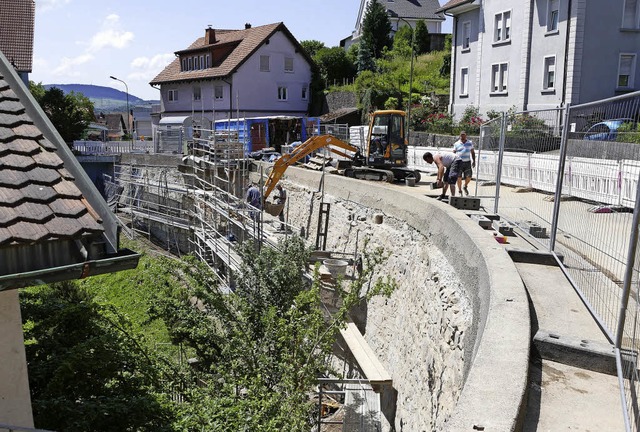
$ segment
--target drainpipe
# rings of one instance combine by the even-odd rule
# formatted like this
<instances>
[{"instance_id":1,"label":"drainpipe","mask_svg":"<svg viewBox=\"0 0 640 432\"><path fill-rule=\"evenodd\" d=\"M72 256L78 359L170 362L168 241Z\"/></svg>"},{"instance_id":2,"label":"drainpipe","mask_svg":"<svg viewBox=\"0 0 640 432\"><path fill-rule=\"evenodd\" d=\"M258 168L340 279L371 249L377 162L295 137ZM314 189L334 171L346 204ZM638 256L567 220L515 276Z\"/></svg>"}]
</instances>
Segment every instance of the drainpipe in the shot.
<instances>
[{"instance_id":1,"label":"drainpipe","mask_svg":"<svg viewBox=\"0 0 640 432\"><path fill-rule=\"evenodd\" d=\"M564 66L563 75L563 81L561 102L562 106L567 105L566 96L566 92L568 72L569 48L569 38L571 26L571 18L572 0L568 0L568 5L567 12L568 12L567 19L567 24L565 40ZM570 101L568 102L572 103L575 101ZM565 119L565 124L567 120L569 119Z\"/></svg>"},{"instance_id":2,"label":"drainpipe","mask_svg":"<svg viewBox=\"0 0 640 432\"><path fill-rule=\"evenodd\" d=\"M451 97L449 110L452 116L454 113L454 101L456 81L456 59L457 61L456 52L457 33L458 25L458 18L452 14L448 14L444 11L444 15L452 17L454 22L452 32L452 36L451 75L451 86L450 97Z\"/></svg>"},{"instance_id":3,"label":"drainpipe","mask_svg":"<svg viewBox=\"0 0 640 432\"><path fill-rule=\"evenodd\" d=\"M527 111L530 90L531 76L531 49L532 43L533 21L535 2L534 0L530 0L530 13L528 31L529 32L528 37L527 55L526 62L526 78L524 87L523 104L522 110Z\"/></svg>"},{"instance_id":4,"label":"drainpipe","mask_svg":"<svg viewBox=\"0 0 640 432\"><path fill-rule=\"evenodd\" d=\"M233 86L232 81L227 81L223 79L222 81L228 84L229 86L229 93L230 97L229 106L229 118L231 118L231 115L233 111L233 95L232 97L233 91Z\"/></svg>"}]
</instances>

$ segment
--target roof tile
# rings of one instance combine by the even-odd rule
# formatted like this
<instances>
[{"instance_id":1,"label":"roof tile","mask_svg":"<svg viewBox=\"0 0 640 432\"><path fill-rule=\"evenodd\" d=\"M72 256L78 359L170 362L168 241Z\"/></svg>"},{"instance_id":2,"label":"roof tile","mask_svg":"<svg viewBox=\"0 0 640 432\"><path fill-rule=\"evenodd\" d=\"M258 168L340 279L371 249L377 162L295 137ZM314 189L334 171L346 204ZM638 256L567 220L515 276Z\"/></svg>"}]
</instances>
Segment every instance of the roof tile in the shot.
<instances>
[{"instance_id":1,"label":"roof tile","mask_svg":"<svg viewBox=\"0 0 640 432\"><path fill-rule=\"evenodd\" d=\"M25 187L21 189L23 194L26 199L34 202L38 202L47 203L53 200L58 194L56 190L53 187L33 184L30 184Z\"/></svg>"},{"instance_id":2,"label":"roof tile","mask_svg":"<svg viewBox=\"0 0 640 432\"><path fill-rule=\"evenodd\" d=\"M24 113L24 107L19 101L10 99L0 100L0 113L11 114L19 114Z\"/></svg>"},{"instance_id":3,"label":"roof tile","mask_svg":"<svg viewBox=\"0 0 640 432\"><path fill-rule=\"evenodd\" d=\"M69 198L82 198L82 193L73 182L69 181L63 181L52 187L57 193L60 197Z\"/></svg>"},{"instance_id":4,"label":"roof tile","mask_svg":"<svg viewBox=\"0 0 640 432\"><path fill-rule=\"evenodd\" d=\"M29 181L29 177L26 172L6 168L4 169L0 169L0 186L15 188L19 188L25 185Z\"/></svg>"},{"instance_id":5,"label":"roof tile","mask_svg":"<svg viewBox=\"0 0 640 432\"><path fill-rule=\"evenodd\" d=\"M10 232L6 229L0 229L0 245L6 244L11 242L12 237Z\"/></svg>"},{"instance_id":6,"label":"roof tile","mask_svg":"<svg viewBox=\"0 0 640 432\"><path fill-rule=\"evenodd\" d=\"M102 225L94 218L90 212L89 212L78 218L78 222L80 222L88 231L95 232L99 232L103 230Z\"/></svg>"},{"instance_id":7,"label":"roof tile","mask_svg":"<svg viewBox=\"0 0 640 432\"><path fill-rule=\"evenodd\" d=\"M3 169L10 168L21 170L26 170L35 167L36 163L32 157L23 155L13 154L6 154L0 157L0 162L2 165Z\"/></svg>"},{"instance_id":8,"label":"roof tile","mask_svg":"<svg viewBox=\"0 0 640 432\"><path fill-rule=\"evenodd\" d=\"M44 239L49 236L49 232L45 225L40 225L42 224L21 221L6 228L11 235L13 241L18 242L36 242Z\"/></svg>"},{"instance_id":9,"label":"roof tile","mask_svg":"<svg viewBox=\"0 0 640 432\"><path fill-rule=\"evenodd\" d=\"M3 227L17 220L19 216L15 209L11 207L0 206L0 227Z\"/></svg>"},{"instance_id":10,"label":"roof tile","mask_svg":"<svg viewBox=\"0 0 640 432\"><path fill-rule=\"evenodd\" d=\"M55 145L53 144L47 139L43 137L37 140L40 146L46 150L51 151L56 151L57 149Z\"/></svg>"},{"instance_id":11,"label":"roof tile","mask_svg":"<svg viewBox=\"0 0 640 432\"><path fill-rule=\"evenodd\" d=\"M67 199L59 198L49 204L49 208L58 216L76 217L80 216L88 211L85 205L80 200L74 199Z\"/></svg>"},{"instance_id":12,"label":"roof tile","mask_svg":"<svg viewBox=\"0 0 640 432\"><path fill-rule=\"evenodd\" d=\"M0 203L8 205L14 205L20 202L25 199L22 189L8 188L4 187L0 187Z\"/></svg>"},{"instance_id":13,"label":"roof tile","mask_svg":"<svg viewBox=\"0 0 640 432\"><path fill-rule=\"evenodd\" d=\"M5 55L18 71L28 72L32 71L33 44L34 32L35 10L35 2L32 0L12 0L10 1L3 1L0 10L0 49Z\"/></svg>"},{"instance_id":14,"label":"roof tile","mask_svg":"<svg viewBox=\"0 0 640 432\"><path fill-rule=\"evenodd\" d=\"M30 202L24 202L14 209L20 216L21 220L30 222L39 223L43 223L55 216L53 212L47 205Z\"/></svg>"},{"instance_id":15,"label":"roof tile","mask_svg":"<svg viewBox=\"0 0 640 432\"><path fill-rule=\"evenodd\" d=\"M62 169L58 169L58 171L62 178L66 180L75 180L75 177L65 168L60 168Z\"/></svg>"},{"instance_id":16,"label":"roof tile","mask_svg":"<svg viewBox=\"0 0 640 432\"><path fill-rule=\"evenodd\" d=\"M78 219L74 218L56 217L45 223L46 230L53 236L58 237L75 237L79 235L83 232L84 228L82 224L78 223Z\"/></svg>"},{"instance_id":17,"label":"roof tile","mask_svg":"<svg viewBox=\"0 0 640 432\"><path fill-rule=\"evenodd\" d=\"M14 134L20 137L29 138L38 138L42 136L42 134L35 125L31 124L24 124L13 128Z\"/></svg>"},{"instance_id":18,"label":"roof tile","mask_svg":"<svg viewBox=\"0 0 640 432\"><path fill-rule=\"evenodd\" d=\"M45 151L40 151L42 152L32 155L33 159L38 165L42 167L59 168L63 168L63 162L57 154L53 152Z\"/></svg>"},{"instance_id":19,"label":"roof tile","mask_svg":"<svg viewBox=\"0 0 640 432\"><path fill-rule=\"evenodd\" d=\"M36 141L29 139L18 139L4 144L0 143L0 154L3 148L14 153L30 155L37 153L41 150L41 146Z\"/></svg>"},{"instance_id":20,"label":"roof tile","mask_svg":"<svg viewBox=\"0 0 640 432\"><path fill-rule=\"evenodd\" d=\"M52 185L62 181L60 174L54 169L39 167L37 167L27 172L29 178L32 182L37 184Z\"/></svg>"},{"instance_id":21,"label":"roof tile","mask_svg":"<svg viewBox=\"0 0 640 432\"><path fill-rule=\"evenodd\" d=\"M7 86L9 85L2 87L0 84L0 101L2 100L9 99L18 100L18 98L16 94L12 89Z\"/></svg>"}]
</instances>

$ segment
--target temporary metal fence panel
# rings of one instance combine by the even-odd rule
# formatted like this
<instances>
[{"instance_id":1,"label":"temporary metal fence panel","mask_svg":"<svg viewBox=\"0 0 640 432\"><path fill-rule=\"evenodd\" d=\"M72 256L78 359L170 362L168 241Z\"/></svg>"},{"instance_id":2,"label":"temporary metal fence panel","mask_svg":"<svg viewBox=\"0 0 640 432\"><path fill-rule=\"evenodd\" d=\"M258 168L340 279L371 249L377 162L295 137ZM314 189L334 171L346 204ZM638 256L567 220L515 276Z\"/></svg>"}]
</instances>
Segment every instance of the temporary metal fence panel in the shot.
<instances>
[{"instance_id":1,"label":"temporary metal fence panel","mask_svg":"<svg viewBox=\"0 0 640 432\"><path fill-rule=\"evenodd\" d=\"M349 139L350 129L348 124L320 124L319 133L321 135L327 134L335 137L341 140L346 141Z\"/></svg>"},{"instance_id":2,"label":"temporary metal fence panel","mask_svg":"<svg viewBox=\"0 0 640 432\"><path fill-rule=\"evenodd\" d=\"M84 141L81 140L73 142L73 150L83 154L92 155L117 154L128 153L154 153L154 145L152 141L133 140L133 144L131 141L108 141L104 142L98 141Z\"/></svg>"},{"instance_id":3,"label":"temporary metal fence panel","mask_svg":"<svg viewBox=\"0 0 640 432\"><path fill-rule=\"evenodd\" d=\"M615 343L619 378L627 430L638 430L638 353L640 337L639 295L638 236L638 222L640 161L628 158L636 154L640 139L640 91L632 94L568 108L568 123L569 131L561 155L569 155L566 160L561 195L575 200L561 200L557 205L557 216L554 252L564 256L563 268L609 338ZM628 211L635 208L634 215Z\"/></svg>"}]
</instances>

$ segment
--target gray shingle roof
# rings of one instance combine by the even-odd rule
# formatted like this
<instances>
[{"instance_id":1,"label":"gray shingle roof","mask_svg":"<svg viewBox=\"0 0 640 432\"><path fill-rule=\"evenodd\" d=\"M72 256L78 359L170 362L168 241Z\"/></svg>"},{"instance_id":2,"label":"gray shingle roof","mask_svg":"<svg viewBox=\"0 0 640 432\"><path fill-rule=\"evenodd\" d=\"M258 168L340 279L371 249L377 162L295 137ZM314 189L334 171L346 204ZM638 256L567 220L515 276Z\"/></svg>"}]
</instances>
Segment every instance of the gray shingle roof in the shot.
<instances>
[{"instance_id":1,"label":"gray shingle roof","mask_svg":"<svg viewBox=\"0 0 640 432\"><path fill-rule=\"evenodd\" d=\"M8 247L12 245L42 243L52 240L67 239L79 239L86 235L99 234L104 231L100 221L94 217L94 213L78 188L52 145L43 135L26 112L24 107L5 79L0 75L0 247Z\"/></svg>"},{"instance_id":2,"label":"gray shingle roof","mask_svg":"<svg viewBox=\"0 0 640 432\"><path fill-rule=\"evenodd\" d=\"M438 11L440 5L438 0L395 0L391 2L387 1L381 2L387 8L385 9L393 11L401 17L409 19L445 19L444 14Z\"/></svg>"},{"instance_id":3,"label":"gray shingle roof","mask_svg":"<svg viewBox=\"0 0 640 432\"><path fill-rule=\"evenodd\" d=\"M0 6L0 50L14 66L19 72L31 72L32 67L35 9L35 0L2 0Z\"/></svg>"},{"instance_id":4,"label":"gray shingle roof","mask_svg":"<svg viewBox=\"0 0 640 432\"><path fill-rule=\"evenodd\" d=\"M443 6L438 9L438 12L442 12L443 13L448 10L453 8L464 4L473 2L473 0L450 0L443 5Z\"/></svg>"}]
</instances>

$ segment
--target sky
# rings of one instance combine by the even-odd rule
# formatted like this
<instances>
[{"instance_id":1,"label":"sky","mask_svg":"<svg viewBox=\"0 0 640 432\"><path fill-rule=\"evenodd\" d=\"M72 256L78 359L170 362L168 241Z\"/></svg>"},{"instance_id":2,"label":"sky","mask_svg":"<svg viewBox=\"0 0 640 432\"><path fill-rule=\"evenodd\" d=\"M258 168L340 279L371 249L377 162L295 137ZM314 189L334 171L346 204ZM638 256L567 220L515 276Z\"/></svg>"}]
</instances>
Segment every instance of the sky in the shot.
<instances>
[{"instance_id":1,"label":"sky","mask_svg":"<svg viewBox=\"0 0 640 432\"><path fill-rule=\"evenodd\" d=\"M29 79L44 84L91 84L116 88L143 99L159 99L159 91L148 84L161 70L175 58L174 52L186 48L198 38L204 36L204 30L208 25L222 29L243 29L246 22L254 26L283 22L298 41L319 40L329 47L338 46L340 40L350 35L355 25L360 4L359 0L326 0L319 2L304 0L235 0L231 2L219 0L208 1L198 0L169 1L165 0L110 0L106 2L91 0L36 0L33 70ZM109 76L113 76L128 84L112 80Z\"/></svg>"}]
</instances>

